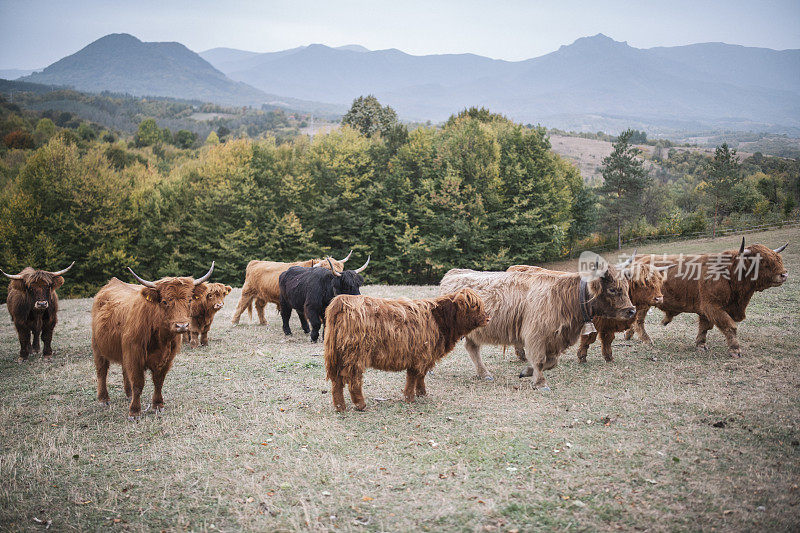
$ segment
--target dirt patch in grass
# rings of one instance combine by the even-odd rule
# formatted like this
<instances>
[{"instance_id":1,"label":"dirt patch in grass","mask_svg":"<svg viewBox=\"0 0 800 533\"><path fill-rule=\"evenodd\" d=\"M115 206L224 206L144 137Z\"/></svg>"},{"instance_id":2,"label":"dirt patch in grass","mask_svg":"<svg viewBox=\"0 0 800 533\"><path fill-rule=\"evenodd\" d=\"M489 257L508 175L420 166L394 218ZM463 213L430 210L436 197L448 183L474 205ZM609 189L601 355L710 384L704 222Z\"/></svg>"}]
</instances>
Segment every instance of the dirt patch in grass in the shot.
<instances>
[{"instance_id":1,"label":"dirt patch in grass","mask_svg":"<svg viewBox=\"0 0 800 533\"><path fill-rule=\"evenodd\" d=\"M748 241L776 245L792 240L784 255L791 277L783 287L756 294L739 331L744 358L728 359L721 334L712 331L706 355L694 352L695 317L683 314L667 327L659 326L660 312L647 317L654 349L618 338L614 346L616 363L605 363L594 345L586 365L577 364L573 346L548 376L552 391L540 392L516 377L520 364L498 347L487 349L485 360L497 379L491 383L478 382L462 342L428 379L429 396L409 406L401 401L404 375L371 371L364 376L368 411L334 414L322 363L322 345L310 343L293 318L294 337L284 338L274 306L269 309L267 326L229 324L240 291L235 289L212 327L209 347L183 350L163 387L168 409L160 417L148 412L139 423L128 423L119 367L111 367L109 409L96 404L93 362L89 343L90 299L64 300L53 343L55 360L48 364L38 357L18 366L16 336L5 309L0 309L0 468L0 530L54 530L183 530L492 531L650 529L796 530L800 525L800 366L798 340L800 333L800 241L797 229L748 236ZM675 244L640 251L700 251L735 247L735 238ZM436 287L366 286L369 295L421 297L435 295ZM148 378L145 394L153 392Z\"/></svg>"}]
</instances>

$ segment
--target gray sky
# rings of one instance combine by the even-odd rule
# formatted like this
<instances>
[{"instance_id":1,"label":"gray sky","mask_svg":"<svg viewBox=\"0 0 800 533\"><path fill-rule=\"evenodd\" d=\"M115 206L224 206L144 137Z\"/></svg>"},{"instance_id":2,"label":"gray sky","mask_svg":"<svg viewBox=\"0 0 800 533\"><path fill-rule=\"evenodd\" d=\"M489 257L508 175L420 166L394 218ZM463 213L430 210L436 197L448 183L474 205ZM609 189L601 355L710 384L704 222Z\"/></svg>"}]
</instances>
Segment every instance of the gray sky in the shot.
<instances>
[{"instance_id":1,"label":"gray sky","mask_svg":"<svg viewBox=\"0 0 800 533\"><path fill-rule=\"evenodd\" d=\"M800 48L800 0L657 1L587 0L534 1L418 0L227 0L140 0L136 1L0 0L0 68L41 68L109 33L129 33L145 41L177 41L198 52L221 46L264 52L314 43L331 45L360 44L372 49L397 48L416 55L436 53L472 53L516 61L545 54L584 36L602 33L636 47L668 46L713 41L778 49Z\"/></svg>"}]
</instances>

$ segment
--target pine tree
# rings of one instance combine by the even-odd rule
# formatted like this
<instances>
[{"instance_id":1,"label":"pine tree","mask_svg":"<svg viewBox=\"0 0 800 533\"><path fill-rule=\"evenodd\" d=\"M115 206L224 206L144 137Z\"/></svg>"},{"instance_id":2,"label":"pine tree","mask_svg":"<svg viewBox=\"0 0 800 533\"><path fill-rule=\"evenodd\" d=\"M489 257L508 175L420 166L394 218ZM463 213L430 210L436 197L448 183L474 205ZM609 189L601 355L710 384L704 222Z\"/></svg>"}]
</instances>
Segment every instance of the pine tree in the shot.
<instances>
[{"instance_id":1,"label":"pine tree","mask_svg":"<svg viewBox=\"0 0 800 533\"><path fill-rule=\"evenodd\" d=\"M726 142L716 148L714 158L709 164L706 174L705 184L707 192L712 196L714 203L714 209L712 231L712 237L716 236L717 219L721 208L725 207L730 201L734 186L741 181L740 171L740 164L736 155L736 150L730 150Z\"/></svg>"},{"instance_id":2,"label":"pine tree","mask_svg":"<svg viewBox=\"0 0 800 533\"><path fill-rule=\"evenodd\" d=\"M609 221L616 228L618 248L621 248L623 227L626 220L637 218L641 213L641 204L644 193L651 179L642 161L638 157L640 150L630 145L630 140L634 132L626 129L613 144L613 152L603 160L602 171L604 183L598 190Z\"/></svg>"}]
</instances>

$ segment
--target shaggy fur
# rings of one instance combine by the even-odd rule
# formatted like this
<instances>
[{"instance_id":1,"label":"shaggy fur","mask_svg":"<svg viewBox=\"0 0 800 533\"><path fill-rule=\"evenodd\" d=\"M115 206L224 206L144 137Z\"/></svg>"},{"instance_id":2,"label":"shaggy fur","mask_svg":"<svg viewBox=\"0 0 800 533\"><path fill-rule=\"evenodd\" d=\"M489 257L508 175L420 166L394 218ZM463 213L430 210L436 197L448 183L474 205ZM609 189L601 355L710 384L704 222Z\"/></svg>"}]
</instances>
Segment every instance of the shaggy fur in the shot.
<instances>
[{"instance_id":1,"label":"shaggy fur","mask_svg":"<svg viewBox=\"0 0 800 533\"><path fill-rule=\"evenodd\" d=\"M475 328L486 325L489 319L479 295L470 289L462 289L455 293L431 299L389 299L361 296L336 296L328 308L326 319L325 359L327 378L333 382L332 395L336 411L345 411L343 388L347 383L355 409L364 410L366 405L362 391L363 373L366 367L389 371L408 371L404 395L406 402L413 402L415 398L426 394L425 377L438 361L451 351L460 339Z\"/></svg>"},{"instance_id":2,"label":"shaggy fur","mask_svg":"<svg viewBox=\"0 0 800 533\"><path fill-rule=\"evenodd\" d=\"M464 269L454 269L447 273L440 284L440 292L447 293L466 287L474 289L482 299L492 320L486 327L476 329L466 337L466 348L472 359L479 377L483 379L493 379L480 358L480 345L511 345L525 353L528 365L519 377L533 376L535 386L546 387L543 371L555 367L562 351L578 340L584 322L579 303L580 274L542 270L532 272L480 272ZM628 282L623 274L610 265L604 275L589 282L587 288L591 316L607 316L617 318L626 318L636 313L628 296Z\"/></svg>"},{"instance_id":3,"label":"shaggy fur","mask_svg":"<svg viewBox=\"0 0 800 533\"><path fill-rule=\"evenodd\" d=\"M182 340L181 335L190 321L190 303L194 297L202 295L206 290L202 285L194 286L192 277L164 278L155 282L156 288L152 288L125 283L114 277L95 295L92 310L92 346L97 377L97 399L104 404L108 405L107 374L110 363L122 364L125 393L130 398L129 418L139 418L141 411L141 395L144 385L146 370L151 370L154 388L151 404L156 411L163 409L162 385L175 357L180 351Z\"/></svg>"},{"instance_id":4,"label":"shaggy fur","mask_svg":"<svg viewBox=\"0 0 800 533\"><path fill-rule=\"evenodd\" d=\"M715 326L724 334L731 357L741 357L741 351L737 336L737 324L746 318L746 308L755 292L782 285L788 277L780 254L761 244L747 246L741 257L746 271L754 263L756 255L760 255L758 277L754 281L749 274L746 279L740 280L735 269L740 259L739 250L728 250L718 254L706 254L699 256L697 262L700 266L700 280L692 275L684 265L684 272L678 271L681 267L670 269L663 286L663 302L655 306L666 313L661 324L666 325L679 313L696 313L699 317L696 345L699 351L707 351L706 339L707 332ZM639 261L659 265L678 264L680 255L656 255L641 257ZM709 279L709 266L719 261L730 263L728 278ZM637 313L637 320L634 327L644 331L645 310L642 314Z\"/></svg>"},{"instance_id":5,"label":"shaggy fur","mask_svg":"<svg viewBox=\"0 0 800 533\"><path fill-rule=\"evenodd\" d=\"M246 275L239 302L232 319L232 324L237 325L243 312L247 309L248 315L252 320L252 309L254 303L260 324L266 326L267 322L264 313L265 306L269 303L275 303L280 312L280 299L279 276L292 266L311 267L318 265L324 268L330 268L327 261L322 259L311 259L309 260L290 263L254 260L249 262L246 268ZM340 273L343 269L343 262L332 259L334 268Z\"/></svg>"},{"instance_id":6,"label":"shaggy fur","mask_svg":"<svg viewBox=\"0 0 800 533\"><path fill-rule=\"evenodd\" d=\"M207 346L208 342L208 332L214 319L215 314L224 307L224 302L225 298L231 291L233 287L218 283L203 283L198 286L206 289L205 293L201 295L195 294L190 307L190 320L189 331L184 334L184 341L190 343L191 347L197 347L198 345Z\"/></svg>"},{"instance_id":7,"label":"shaggy fur","mask_svg":"<svg viewBox=\"0 0 800 533\"><path fill-rule=\"evenodd\" d=\"M25 278L18 280L11 280L8 286L7 309L16 328L20 345L19 362L25 361L31 353L37 353L40 349L40 335L44 348L41 354L48 359L52 354L51 342L54 329L57 323L58 299L56 291L65 282L62 276L55 276L50 272L27 267L19 274ZM47 302L46 307L37 307L36 302Z\"/></svg>"},{"instance_id":8,"label":"shaggy fur","mask_svg":"<svg viewBox=\"0 0 800 533\"><path fill-rule=\"evenodd\" d=\"M280 296L280 310L282 318L284 334L288 336L292 334L289 324L292 309L296 310L304 333L310 333L311 342L317 342L320 328L325 318L326 309L335 296L342 294L351 295L360 295L360 288L364 281L363 277L353 270L345 270L338 276L329 270L313 267L292 267L279 276ZM311 325L310 331L308 321Z\"/></svg>"},{"instance_id":9,"label":"shaggy fur","mask_svg":"<svg viewBox=\"0 0 800 533\"><path fill-rule=\"evenodd\" d=\"M599 336L601 340L602 354L606 361L613 361L612 342L616 333L626 331L625 339L629 340L635 332L641 341L651 346L652 341L644 329L639 326L638 319L643 322L650 307L659 304L663 301L662 287L663 287L665 273L657 271L647 264L639 262L634 262L631 269L632 275L629 284L629 296L632 303L636 308L636 316L628 319L618 319L602 317L595 317L593 321L596 331L587 335L581 335L581 340L577 355L580 362L586 362L589 347Z\"/></svg>"}]
</instances>

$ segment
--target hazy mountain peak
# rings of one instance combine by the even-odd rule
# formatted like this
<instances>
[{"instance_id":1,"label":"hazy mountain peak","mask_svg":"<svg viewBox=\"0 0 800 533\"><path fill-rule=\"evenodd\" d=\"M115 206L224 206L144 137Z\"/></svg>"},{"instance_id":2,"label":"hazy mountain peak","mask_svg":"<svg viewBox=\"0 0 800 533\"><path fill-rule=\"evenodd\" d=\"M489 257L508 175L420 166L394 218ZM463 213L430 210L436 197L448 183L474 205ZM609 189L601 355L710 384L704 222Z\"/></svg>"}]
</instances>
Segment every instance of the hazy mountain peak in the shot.
<instances>
[{"instance_id":1,"label":"hazy mountain peak","mask_svg":"<svg viewBox=\"0 0 800 533\"><path fill-rule=\"evenodd\" d=\"M596 35L578 38L571 45L561 45L560 50L569 48L582 49L605 49L607 50L621 48L630 48L626 41L616 41L612 38L600 33L596 34Z\"/></svg>"},{"instance_id":2,"label":"hazy mountain peak","mask_svg":"<svg viewBox=\"0 0 800 533\"><path fill-rule=\"evenodd\" d=\"M367 52L371 51L367 48L361 45L355 44L348 44L350 45L345 45L337 47L335 47L339 50L345 50L357 52Z\"/></svg>"}]
</instances>

